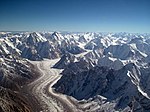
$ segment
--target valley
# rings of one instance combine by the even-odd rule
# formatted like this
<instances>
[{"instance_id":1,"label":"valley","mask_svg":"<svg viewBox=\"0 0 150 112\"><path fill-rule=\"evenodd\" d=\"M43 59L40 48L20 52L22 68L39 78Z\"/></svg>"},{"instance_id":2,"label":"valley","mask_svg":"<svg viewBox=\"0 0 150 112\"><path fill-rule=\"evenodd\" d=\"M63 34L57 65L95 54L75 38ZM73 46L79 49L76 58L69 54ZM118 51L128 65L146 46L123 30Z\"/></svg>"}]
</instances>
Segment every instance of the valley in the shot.
<instances>
[{"instance_id":1,"label":"valley","mask_svg":"<svg viewBox=\"0 0 150 112\"><path fill-rule=\"evenodd\" d=\"M150 77L150 34L121 33L97 33L89 32L85 33L79 32L80 33L68 32L22 32L18 33L8 32L4 32L0 34L0 64L1 68L0 73L0 80L1 93L7 93L7 97L3 94L0 95L2 100L9 103L0 103L1 109L2 112L7 112L7 107L13 111L11 112L16 112L21 108L23 112L95 112L100 111L109 112L120 111L125 112L132 111L136 112L141 111L148 112L150 108L150 83L149 85ZM23 104L18 104L20 100ZM14 104L14 96L16 100ZM18 96L15 96L17 92Z\"/></svg>"}]
</instances>

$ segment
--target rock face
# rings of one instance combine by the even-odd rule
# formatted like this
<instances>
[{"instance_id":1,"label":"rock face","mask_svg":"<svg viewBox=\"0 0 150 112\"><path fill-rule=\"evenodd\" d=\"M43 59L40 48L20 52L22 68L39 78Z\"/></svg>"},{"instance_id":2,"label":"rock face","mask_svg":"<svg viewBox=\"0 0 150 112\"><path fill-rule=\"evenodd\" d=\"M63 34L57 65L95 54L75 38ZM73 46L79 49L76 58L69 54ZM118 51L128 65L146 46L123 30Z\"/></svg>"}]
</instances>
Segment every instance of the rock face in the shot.
<instances>
[{"instance_id":1,"label":"rock face","mask_svg":"<svg viewBox=\"0 0 150 112\"><path fill-rule=\"evenodd\" d=\"M122 61L119 59L109 57L105 56L101 58L99 58L98 62L98 66L108 67L113 69L117 70L121 69L124 65Z\"/></svg>"},{"instance_id":2,"label":"rock face","mask_svg":"<svg viewBox=\"0 0 150 112\"><path fill-rule=\"evenodd\" d=\"M118 70L109 69L108 67L99 67L97 66L93 68L89 69L83 69L76 71L72 71L72 67L71 69L67 68L67 70L65 69L62 73L62 77L54 86L56 91L65 94L72 96L79 100L93 98L98 95L103 96L107 98L106 103L111 103L115 102L115 107L112 107L118 110L123 110L129 107L131 111L133 107L136 108L134 103L132 106L131 103L136 101L140 107L141 110L149 110L150 108L149 104L150 104L150 97L149 89L148 85L145 84L149 82L149 78L145 83L145 76L146 78L150 72L150 68L143 68L139 69L135 64L131 63ZM145 74L146 71L148 74Z\"/></svg>"},{"instance_id":3,"label":"rock face","mask_svg":"<svg viewBox=\"0 0 150 112\"><path fill-rule=\"evenodd\" d=\"M28 103L29 102L26 102L20 94L16 93L13 93L15 92L10 90L10 89L3 88L1 85L0 87L0 96L1 100L0 105L0 112L31 112L31 108Z\"/></svg>"},{"instance_id":4,"label":"rock face","mask_svg":"<svg viewBox=\"0 0 150 112\"><path fill-rule=\"evenodd\" d=\"M0 112L31 112L32 110L31 105L30 107L29 103L20 92L21 86L22 86L31 80L33 76L32 76L33 74L30 68L31 65L28 62L24 61L18 57L3 55L1 59L0 57L0 100Z\"/></svg>"}]
</instances>

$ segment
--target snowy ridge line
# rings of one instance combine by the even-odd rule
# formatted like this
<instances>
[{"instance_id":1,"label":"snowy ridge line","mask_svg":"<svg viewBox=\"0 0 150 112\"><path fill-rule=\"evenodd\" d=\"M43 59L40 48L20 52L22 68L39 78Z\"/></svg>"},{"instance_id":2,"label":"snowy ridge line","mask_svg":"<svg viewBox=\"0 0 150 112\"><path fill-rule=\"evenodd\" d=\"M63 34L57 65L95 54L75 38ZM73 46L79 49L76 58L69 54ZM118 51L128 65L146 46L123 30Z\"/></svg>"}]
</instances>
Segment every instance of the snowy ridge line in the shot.
<instances>
[{"instance_id":1,"label":"snowy ridge line","mask_svg":"<svg viewBox=\"0 0 150 112\"><path fill-rule=\"evenodd\" d=\"M134 82L136 81L136 77L132 76L130 71L128 71L127 74L128 78L129 76L131 80L134 85L136 85L140 93L147 98L150 99L150 98L147 93L143 91L139 85L139 82ZM138 79L138 81L139 81L139 80Z\"/></svg>"}]
</instances>

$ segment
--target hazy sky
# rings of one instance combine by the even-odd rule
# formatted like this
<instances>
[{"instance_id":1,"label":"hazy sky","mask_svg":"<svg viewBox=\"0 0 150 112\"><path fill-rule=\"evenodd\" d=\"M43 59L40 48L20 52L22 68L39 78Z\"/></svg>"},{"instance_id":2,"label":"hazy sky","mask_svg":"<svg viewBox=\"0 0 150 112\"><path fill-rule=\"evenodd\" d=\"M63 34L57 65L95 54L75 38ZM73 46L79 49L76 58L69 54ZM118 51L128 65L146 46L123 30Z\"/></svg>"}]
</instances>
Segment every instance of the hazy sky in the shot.
<instances>
[{"instance_id":1,"label":"hazy sky","mask_svg":"<svg viewBox=\"0 0 150 112\"><path fill-rule=\"evenodd\" d=\"M0 0L0 30L2 31L6 30L13 31L17 30L18 31L55 31L53 30L62 31L78 31L111 32L129 32L150 33L150 0Z\"/></svg>"}]
</instances>

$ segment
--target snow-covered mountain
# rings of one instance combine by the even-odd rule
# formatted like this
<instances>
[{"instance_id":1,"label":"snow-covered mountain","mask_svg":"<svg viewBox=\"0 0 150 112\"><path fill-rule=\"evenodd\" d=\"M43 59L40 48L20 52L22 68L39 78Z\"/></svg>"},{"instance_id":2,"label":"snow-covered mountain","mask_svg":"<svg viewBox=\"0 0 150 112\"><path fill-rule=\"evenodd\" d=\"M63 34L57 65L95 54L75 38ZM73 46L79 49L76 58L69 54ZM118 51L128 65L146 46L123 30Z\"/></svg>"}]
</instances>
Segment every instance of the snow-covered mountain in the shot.
<instances>
[{"instance_id":1,"label":"snow-covered mountain","mask_svg":"<svg viewBox=\"0 0 150 112\"><path fill-rule=\"evenodd\" d=\"M118 70L110 69L107 67L99 67L97 66L93 68L89 69L79 70L76 72L71 72L72 68L68 69L70 70L64 70L64 72L62 72L63 77L54 85L56 91L65 94L72 96L79 100L93 98L93 100L95 96L99 95L106 98L105 103L101 104L102 106L108 104L107 108L114 110L121 110L119 111L127 110L138 109L142 110L147 111L150 109L149 105L150 103L150 99L149 86L147 85L149 81L149 78L150 68L141 68L139 69L135 64L131 63L130 63ZM136 106L135 102L138 102L139 107L141 108L137 107ZM104 109L98 108L97 111L101 111Z\"/></svg>"},{"instance_id":2,"label":"snow-covered mountain","mask_svg":"<svg viewBox=\"0 0 150 112\"><path fill-rule=\"evenodd\" d=\"M4 35L0 38L0 41L2 46L1 50L3 50L8 53L12 54L14 53L20 55L21 55L21 57L33 60L41 60L44 58L54 59L55 58L61 57L66 51L72 54L79 54L83 52L86 52L86 49L92 50L96 50L99 49L104 50L104 54L111 54L116 58L124 59L129 58L134 58L132 57L139 58L146 57L149 52L150 44L149 46L147 35L145 39L142 35L139 39L139 36L134 35L130 35L134 37L130 37L129 33L126 38L124 35L118 34L120 36L117 36L117 34L108 34L103 36L101 33L76 33L78 34L70 33L52 32L48 33L28 32L21 33L17 34L15 32L15 34L8 32L10 33L5 33L5 38Z\"/></svg>"},{"instance_id":3,"label":"snow-covered mountain","mask_svg":"<svg viewBox=\"0 0 150 112\"><path fill-rule=\"evenodd\" d=\"M78 58L77 58L73 55L69 53L67 53L65 54L61 57L61 59L52 67L56 68L63 69L67 67L70 63L74 63L74 62L78 61Z\"/></svg>"},{"instance_id":4,"label":"snow-covered mountain","mask_svg":"<svg viewBox=\"0 0 150 112\"><path fill-rule=\"evenodd\" d=\"M79 58L77 62L72 62L66 67L62 73L62 78L54 85L55 91L72 96L78 100L81 108L85 110L94 112L97 111L108 111L106 112L115 111L126 111L124 112L131 111L149 111L150 97L149 88L150 86L148 86L150 69L149 62L149 52L148 50L149 44L147 41L148 39L143 36L129 35L124 36L115 34L116 35L106 35L106 37L94 37L87 41L85 37L80 39L81 43L85 43L84 49L87 49L84 55L81 54L81 57L86 60L86 64L81 61ZM62 57L61 60L62 63Z\"/></svg>"},{"instance_id":5,"label":"snow-covered mountain","mask_svg":"<svg viewBox=\"0 0 150 112\"><path fill-rule=\"evenodd\" d=\"M76 54L81 53L85 51L84 49L79 47L78 43L72 35L71 38L67 38L59 33L55 32L51 34L41 34L36 32L30 33L26 32L28 33L21 34L23 35L20 37L6 37L6 39L12 43L9 43L14 45L17 50L21 55L21 57L26 58L32 60L42 60L44 58L53 59L61 57L63 53L67 51L73 54Z\"/></svg>"},{"instance_id":6,"label":"snow-covered mountain","mask_svg":"<svg viewBox=\"0 0 150 112\"><path fill-rule=\"evenodd\" d=\"M10 91L19 91L19 89L22 84L22 80L24 80L24 83L32 79L32 68L28 60L36 60L40 61L45 58L50 59L54 59L61 58L52 68L59 69L63 69L62 76L53 87L58 92L74 97L78 102L80 109L91 112L102 111L110 112L111 111L125 111L123 112L132 111L148 111L150 108L150 87L149 83L150 79L149 77L150 71L150 35L148 34L115 33L94 33L90 32L86 33L78 32L80 33L68 32L21 32L17 33L9 32L0 32L0 58L1 68L0 77L1 81L0 82L2 92L6 88L6 92L8 92L7 89L14 88ZM3 98L3 94L1 97Z\"/></svg>"}]
</instances>

